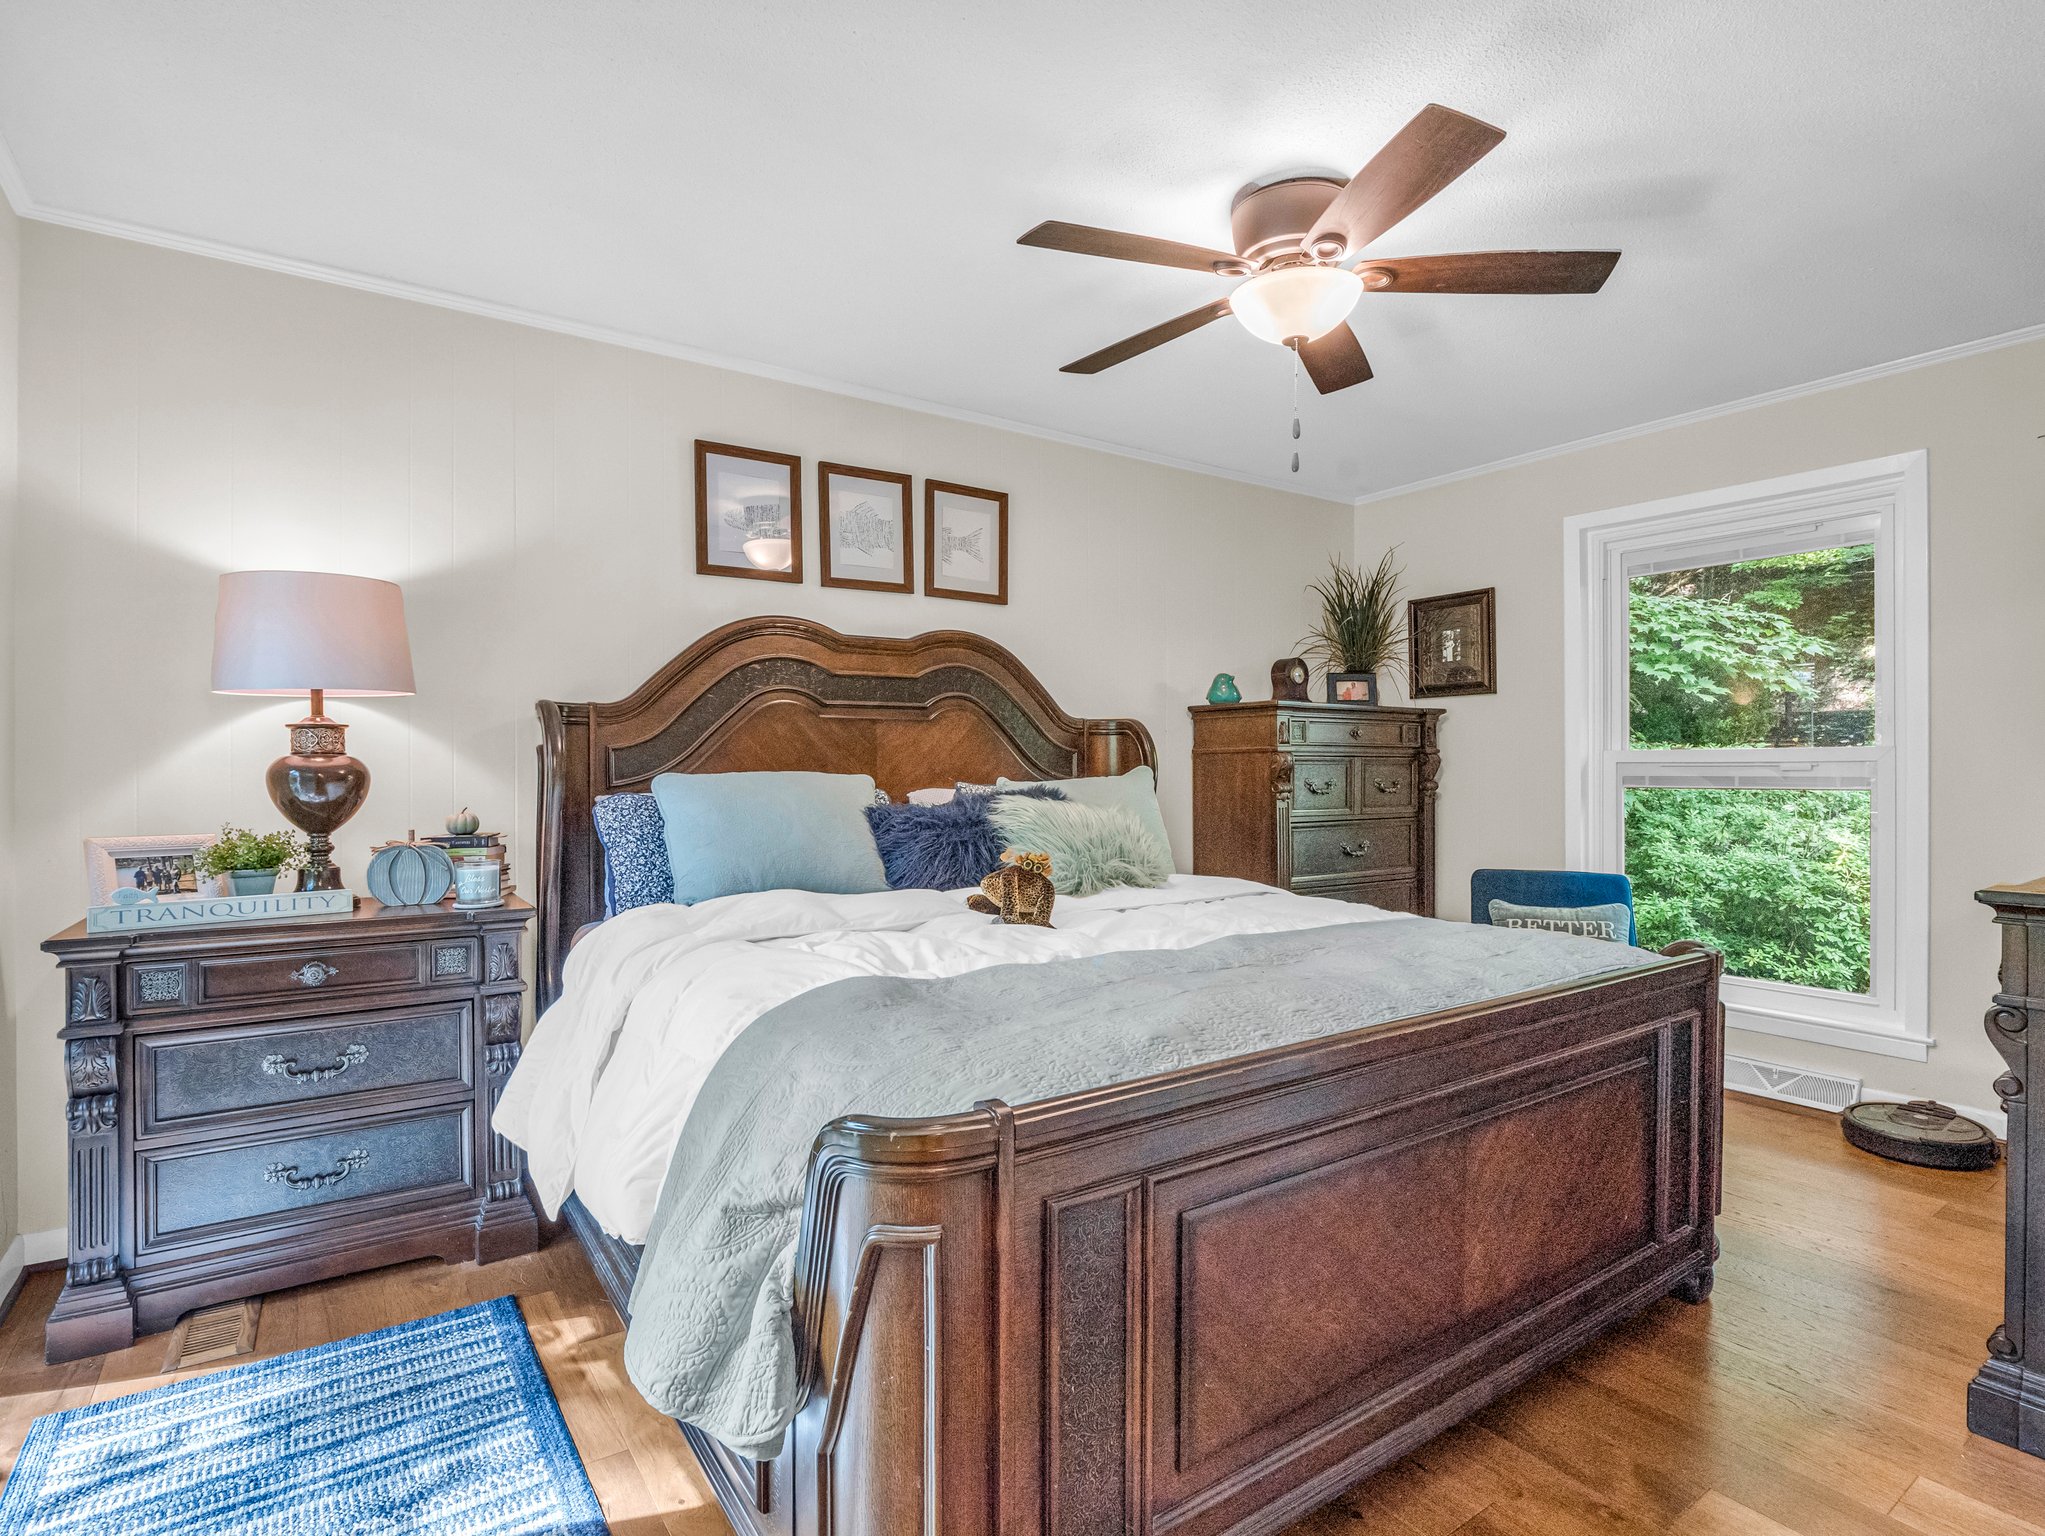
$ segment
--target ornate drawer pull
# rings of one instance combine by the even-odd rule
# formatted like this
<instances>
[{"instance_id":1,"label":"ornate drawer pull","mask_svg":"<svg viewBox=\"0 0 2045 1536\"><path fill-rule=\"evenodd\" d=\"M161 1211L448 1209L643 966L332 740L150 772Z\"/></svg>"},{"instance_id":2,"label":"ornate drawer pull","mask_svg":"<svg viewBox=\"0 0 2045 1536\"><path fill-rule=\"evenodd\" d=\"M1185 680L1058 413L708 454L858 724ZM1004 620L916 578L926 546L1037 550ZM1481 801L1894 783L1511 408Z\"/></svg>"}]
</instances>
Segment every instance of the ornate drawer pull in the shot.
<instances>
[{"instance_id":1,"label":"ornate drawer pull","mask_svg":"<svg viewBox=\"0 0 2045 1536\"><path fill-rule=\"evenodd\" d=\"M1359 725L1352 725L1349 730L1350 739L1360 741L1364 739L1365 733L1363 728Z\"/></svg>"},{"instance_id":2,"label":"ornate drawer pull","mask_svg":"<svg viewBox=\"0 0 2045 1536\"><path fill-rule=\"evenodd\" d=\"M285 1184L294 1191L304 1191L329 1187L343 1181L357 1168L366 1164L369 1159L366 1150L356 1149L339 1156L333 1170L301 1175L297 1165L270 1164L264 1173L265 1181Z\"/></svg>"},{"instance_id":3,"label":"ornate drawer pull","mask_svg":"<svg viewBox=\"0 0 2045 1536\"><path fill-rule=\"evenodd\" d=\"M369 1049L359 1042L349 1044L329 1066L298 1068L296 1057L288 1058L280 1054L272 1054L262 1059L261 1068L265 1074L281 1076L294 1083L315 1084L337 1077L365 1060Z\"/></svg>"},{"instance_id":4,"label":"ornate drawer pull","mask_svg":"<svg viewBox=\"0 0 2045 1536\"><path fill-rule=\"evenodd\" d=\"M1355 858L1368 856L1371 849L1370 841L1367 839L1355 844L1344 843L1339 847L1343 856Z\"/></svg>"},{"instance_id":5,"label":"ornate drawer pull","mask_svg":"<svg viewBox=\"0 0 2045 1536\"><path fill-rule=\"evenodd\" d=\"M1305 787L1310 794L1323 795L1330 793L1333 787L1333 779L1306 779L1304 783Z\"/></svg>"},{"instance_id":6,"label":"ornate drawer pull","mask_svg":"<svg viewBox=\"0 0 2045 1536\"><path fill-rule=\"evenodd\" d=\"M1387 780L1378 778L1373 780L1373 788L1382 793L1395 793L1401 788L1401 781L1397 779Z\"/></svg>"},{"instance_id":7,"label":"ornate drawer pull","mask_svg":"<svg viewBox=\"0 0 2045 1536\"><path fill-rule=\"evenodd\" d=\"M331 978L340 974L338 968L322 960L310 960L291 973L292 979L307 987L319 987Z\"/></svg>"}]
</instances>

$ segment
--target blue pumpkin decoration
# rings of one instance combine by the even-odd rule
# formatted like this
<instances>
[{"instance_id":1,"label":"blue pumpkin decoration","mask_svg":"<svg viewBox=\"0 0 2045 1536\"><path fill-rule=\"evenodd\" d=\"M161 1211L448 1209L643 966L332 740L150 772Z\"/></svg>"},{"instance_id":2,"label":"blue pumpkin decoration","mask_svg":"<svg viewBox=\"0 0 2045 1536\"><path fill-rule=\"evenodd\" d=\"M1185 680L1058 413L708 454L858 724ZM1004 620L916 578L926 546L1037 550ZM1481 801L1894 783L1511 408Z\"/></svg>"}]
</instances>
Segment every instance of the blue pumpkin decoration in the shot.
<instances>
[{"instance_id":1,"label":"blue pumpkin decoration","mask_svg":"<svg viewBox=\"0 0 2045 1536\"><path fill-rule=\"evenodd\" d=\"M370 895L383 906L425 906L440 902L454 886L453 864L448 854L436 845L407 842L388 844L375 852L369 862L366 878Z\"/></svg>"}]
</instances>

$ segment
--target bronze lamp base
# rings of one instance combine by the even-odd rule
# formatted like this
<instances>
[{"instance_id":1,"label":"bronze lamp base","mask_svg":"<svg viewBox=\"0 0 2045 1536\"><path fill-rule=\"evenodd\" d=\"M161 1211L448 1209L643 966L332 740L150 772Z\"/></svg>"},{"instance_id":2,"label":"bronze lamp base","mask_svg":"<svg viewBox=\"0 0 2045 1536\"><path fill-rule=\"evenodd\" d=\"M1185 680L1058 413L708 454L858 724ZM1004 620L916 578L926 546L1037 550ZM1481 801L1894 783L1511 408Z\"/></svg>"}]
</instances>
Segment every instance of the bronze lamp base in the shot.
<instances>
[{"instance_id":1,"label":"bronze lamp base","mask_svg":"<svg viewBox=\"0 0 2045 1536\"><path fill-rule=\"evenodd\" d=\"M312 691L310 716L288 726L290 751L270 765L265 780L274 803L289 822L308 835L308 860L297 881L299 890L341 889L342 881L338 866L332 862L331 835L361 807L371 785L368 767L345 752L345 725L324 716L322 691Z\"/></svg>"}]
</instances>

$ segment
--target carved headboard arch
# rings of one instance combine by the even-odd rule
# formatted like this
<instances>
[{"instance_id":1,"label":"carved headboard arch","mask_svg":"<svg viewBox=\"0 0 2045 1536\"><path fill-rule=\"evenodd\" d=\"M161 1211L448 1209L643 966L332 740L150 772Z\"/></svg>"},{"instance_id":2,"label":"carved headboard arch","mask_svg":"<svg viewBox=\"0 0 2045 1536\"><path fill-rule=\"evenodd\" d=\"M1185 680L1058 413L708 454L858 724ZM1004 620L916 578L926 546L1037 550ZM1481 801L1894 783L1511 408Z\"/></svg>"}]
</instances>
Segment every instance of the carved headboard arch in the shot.
<instances>
[{"instance_id":1,"label":"carved headboard arch","mask_svg":"<svg viewBox=\"0 0 2045 1536\"><path fill-rule=\"evenodd\" d=\"M789 616L737 620L702 637L622 701L606 703L539 702L538 892L538 1003L544 1008L557 997L568 943L579 927L602 917L602 863L591 810L598 794L646 789L659 773L803 770L871 774L891 795L959 780L990 783L996 776L1039 778L1113 774L1156 763L1155 745L1142 723L1127 719L1085 720L1064 713L1030 671L1000 644L966 631L946 630L904 639L846 636L818 623Z\"/></svg>"}]
</instances>

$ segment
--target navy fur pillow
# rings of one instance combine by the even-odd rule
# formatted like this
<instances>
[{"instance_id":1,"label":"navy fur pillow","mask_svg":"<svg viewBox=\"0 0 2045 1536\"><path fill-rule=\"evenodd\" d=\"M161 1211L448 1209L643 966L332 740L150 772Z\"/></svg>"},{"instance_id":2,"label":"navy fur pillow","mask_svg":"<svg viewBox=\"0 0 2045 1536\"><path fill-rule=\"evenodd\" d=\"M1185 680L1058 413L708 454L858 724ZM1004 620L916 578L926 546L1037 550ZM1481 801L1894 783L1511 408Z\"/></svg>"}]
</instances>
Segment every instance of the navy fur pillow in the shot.
<instances>
[{"instance_id":1,"label":"navy fur pillow","mask_svg":"<svg viewBox=\"0 0 2045 1536\"><path fill-rule=\"evenodd\" d=\"M988 815L995 794L965 791L939 805L898 804L869 806L866 813L891 889L955 890L974 886L1000 866L1004 844ZM1044 785L1005 791L1000 794L1063 800L1063 792Z\"/></svg>"}]
</instances>

